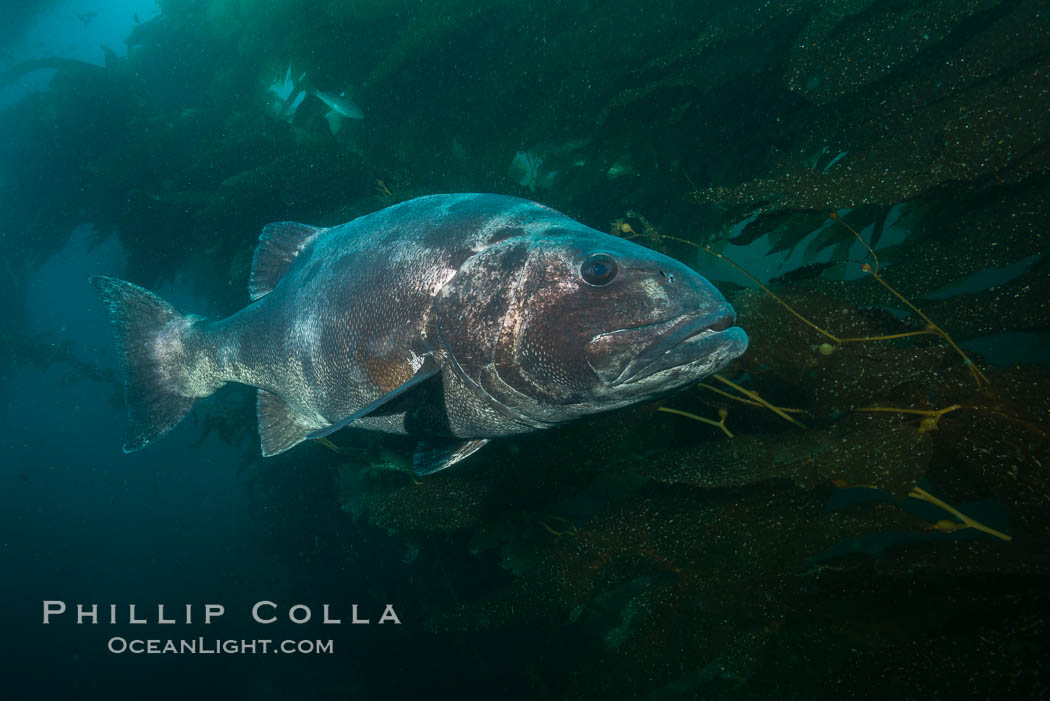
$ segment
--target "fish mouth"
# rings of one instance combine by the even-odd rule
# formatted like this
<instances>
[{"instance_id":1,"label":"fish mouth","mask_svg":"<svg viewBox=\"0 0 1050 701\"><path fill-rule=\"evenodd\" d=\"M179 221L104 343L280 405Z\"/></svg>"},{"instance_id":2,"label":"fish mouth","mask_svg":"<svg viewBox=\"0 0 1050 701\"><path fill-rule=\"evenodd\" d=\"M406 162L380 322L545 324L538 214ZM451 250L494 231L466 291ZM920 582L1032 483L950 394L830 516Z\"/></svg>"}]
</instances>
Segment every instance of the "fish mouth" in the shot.
<instances>
[{"instance_id":1,"label":"fish mouth","mask_svg":"<svg viewBox=\"0 0 1050 701\"><path fill-rule=\"evenodd\" d=\"M608 382L613 387L633 383L666 370L703 361L715 371L743 353L747 347L747 337L742 328L735 326L736 314L727 304L712 312L680 315L664 321L617 331L612 334L603 334L592 342L620 333L658 333L658 337L632 358L615 378Z\"/></svg>"}]
</instances>

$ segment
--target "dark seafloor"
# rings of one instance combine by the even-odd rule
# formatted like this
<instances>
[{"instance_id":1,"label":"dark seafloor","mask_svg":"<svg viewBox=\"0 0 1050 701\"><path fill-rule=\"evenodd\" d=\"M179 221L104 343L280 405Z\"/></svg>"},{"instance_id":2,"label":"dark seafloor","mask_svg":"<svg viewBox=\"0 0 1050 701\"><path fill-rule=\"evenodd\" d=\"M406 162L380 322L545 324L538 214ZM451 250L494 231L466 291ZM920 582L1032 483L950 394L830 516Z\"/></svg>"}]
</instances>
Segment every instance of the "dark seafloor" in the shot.
<instances>
[{"instance_id":1,"label":"dark seafloor","mask_svg":"<svg viewBox=\"0 0 1050 701\"><path fill-rule=\"evenodd\" d=\"M40 70L54 73L46 90L30 93L0 110L0 282L4 460L0 469L0 698L705 698L1050 698L1050 373L1050 246L1050 10L1035 0L633 2L162 0L159 15L140 18L124 46L109 46L94 63L57 55L3 60L0 89ZM186 423L141 454L120 454L123 409L108 328L85 276L113 273L159 291L184 310L219 317L245 305L248 267L260 227L275 220L331 225L417 195L461 190L529 196L588 224L655 246L708 274L733 303L753 345L724 375L782 408L807 428L700 386L658 403L495 444L462 465L418 482L402 471L412 441L349 431L265 461L259 457L253 392L233 386L199 405ZM332 655L130 656L105 651L111 636L335 639ZM143 606L224 603L228 614L215 625L41 625L42 600ZM374 618L392 602L402 626L253 625L246 610L258 600L332 607L347 621L352 602ZM274 112L272 90L289 75L318 90L347 91L366 116L333 130L318 99L306 97L290 119ZM903 334L928 328L909 300L962 347L972 366L937 332L834 344L716 256L656 233L701 244L744 264L784 302L839 339ZM52 2L12 4L0 37L4 45ZM724 421L733 436L658 406ZM832 213L861 232L879 257L875 260Z\"/></svg>"}]
</instances>

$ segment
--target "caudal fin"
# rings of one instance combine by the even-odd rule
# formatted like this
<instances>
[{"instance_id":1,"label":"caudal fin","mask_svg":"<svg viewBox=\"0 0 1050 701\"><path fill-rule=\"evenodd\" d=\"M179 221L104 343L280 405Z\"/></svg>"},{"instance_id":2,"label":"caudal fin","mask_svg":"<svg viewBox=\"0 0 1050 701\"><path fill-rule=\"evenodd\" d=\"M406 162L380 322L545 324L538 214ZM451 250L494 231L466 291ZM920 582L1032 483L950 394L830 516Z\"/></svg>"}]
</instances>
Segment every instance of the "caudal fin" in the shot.
<instances>
[{"instance_id":1,"label":"caudal fin","mask_svg":"<svg viewBox=\"0 0 1050 701\"><path fill-rule=\"evenodd\" d=\"M179 328L171 323L185 321L187 325L192 322L163 300L142 287L114 278L95 276L89 279L107 306L125 375L125 395L130 421L123 450L127 453L139 450L172 428L188 413L195 401L195 397L183 395L172 378L179 375L178 368L168 367L180 359L179 353L164 352L160 337L163 331L166 336Z\"/></svg>"}]
</instances>

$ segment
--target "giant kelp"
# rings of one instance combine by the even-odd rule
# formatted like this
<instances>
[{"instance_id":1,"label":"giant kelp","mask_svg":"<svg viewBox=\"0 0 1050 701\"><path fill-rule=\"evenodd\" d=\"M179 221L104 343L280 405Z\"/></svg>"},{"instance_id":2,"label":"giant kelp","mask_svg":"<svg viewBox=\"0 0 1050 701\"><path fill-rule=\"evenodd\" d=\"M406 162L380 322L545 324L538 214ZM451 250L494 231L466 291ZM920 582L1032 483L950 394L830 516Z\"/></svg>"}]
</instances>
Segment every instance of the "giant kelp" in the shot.
<instances>
[{"instance_id":1,"label":"giant kelp","mask_svg":"<svg viewBox=\"0 0 1050 701\"><path fill-rule=\"evenodd\" d=\"M935 661L914 670L908 684L950 689L956 682L948 672L979 660L979 638L1036 640L1042 633L1020 634L1032 622L1022 609L997 609L998 623L983 610L990 577L1003 597L1037 603L1029 583L1043 576L1047 486L1041 463L1050 446L1041 418L1047 410L1047 380L1041 373L989 371L992 389L976 389L950 349L932 340L916 344L867 343L825 356L798 334L797 322L764 294L743 291L734 301L761 339L743 363L766 394L805 409L810 428L802 430L705 390L674 398L674 405L696 410L728 409L736 437L650 411L625 412L548 436L520 439L454 474L431 477L419 484L391 472L363 479L359 463L341 466L347 509L431 552L468 547L480 557L495 551L513 580L492 579L492 588L463 603L437 602L428 625L438 636L463 631L523 630L573 641L562 653L589 665L572 688L573 696L596 697L629 688L632 695L689 691L761 693L780 655L807 656L819 640L848 642L849 652L834 653L820 666L822 678L779 670L807 688L861 689L878 672L871 665L911 668L907 646L890 652L893 641L949 638L926 651ZM867 405L938 407L954 401L963 405L931 430L909 415L863 412ZM926 498L931 493L966 515L1013 533L1010 546L975 531ZM899 323L894 317L853 308L856 329L889 332ZM818 295L807 301L806 309L818 319L823 310L842 322L842 302ZM879 612L870 616L849 599L855 595ZM958 629L970 617L983 621L969 632ZM907 597L890 608L880 593ZM918 596L916 586L942 581ZM1020 669L1004 657L1003 668Z\"/></svg>"},{"instance_id":2,"label":"giant kelp","mask_svg":"<svg viewBox=\"0 0 1050 701\"><path fill-rule=\"evenodd\" d=\"M1040 76L1045 74L1047 28L1030 3L974 2L948 13L936 1L887 11L878 3L718 3L645 7L564 4L541 9L509 1L458 4L378 3L201 3L170 0L157 19L139 26L129 40L129 57L101 70L61 67L52 92L10 119L10 131L26 152L11 154L28 175L11 197L13 205L49 198L49 220L24 214L27 241L60 240L68 226L53 213L77 213L123 233L128 250L173 238L142 233L165 222L187 245L164 256L141 255L140 265L180 266L197 237L242 226L245 247L258 220L283 214L322 220L370 193L376 176L393 185L398 198L455 185L504 190L516 187L502 177L516 149L551 140L592 137L579 158L588 164L567 173L545 197L557 205L604 217L610 212L591 203L613 196L656 217L661 228L717 224L710 210L690 208L680 198L732 207L729 213L820 211L867 204L885 207L929 193L969 198L975 189L1000 189L1040 171L1046 127ZM369 117L348 145L326 137L314 110L288 126L267 113L267 86L286 75L301 76L303 87L352 92ZM270 172L287 180L310 174L303 162L323 162L342 147L361 155L361 161L324 173L345 183L360 172L368 185L308 199L267 187L225 189L220 184ZM628 156L635 174L610 180L605 171ZM61 163L44 177L32 178L35 163ZM130 192L132 202L114 211L115 193ZM55 114L54 121L28 118L41 110ZM33 160L33 149L45 146L50 158ZM990 48L1009 35L1008 51Z\"/></svg>"}]
</instances>

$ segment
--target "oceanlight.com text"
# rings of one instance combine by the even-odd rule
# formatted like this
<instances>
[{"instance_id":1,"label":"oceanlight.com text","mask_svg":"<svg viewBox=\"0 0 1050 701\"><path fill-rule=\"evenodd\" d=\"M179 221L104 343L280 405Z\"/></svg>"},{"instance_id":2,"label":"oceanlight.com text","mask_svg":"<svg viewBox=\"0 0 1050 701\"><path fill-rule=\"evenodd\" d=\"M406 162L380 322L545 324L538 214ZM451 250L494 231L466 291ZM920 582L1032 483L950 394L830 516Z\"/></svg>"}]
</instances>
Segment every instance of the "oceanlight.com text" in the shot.
<instances>
[{"instance_id":1,"label":"oceanlight.com text","mask_svg":"<svg viewBox=\"0 0 1050 701\"><path fill-rule=\"evenodd\" d=\"M114 654L197 654L209 655L216 654L332 654L334 650L334 640L287 640L276 641L269 639L217 639L200 637L191 639L128 639L121 637L112 637L107 644L107 649Z\"/></svg>"}]
</instances>

